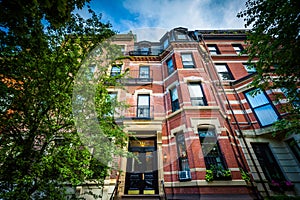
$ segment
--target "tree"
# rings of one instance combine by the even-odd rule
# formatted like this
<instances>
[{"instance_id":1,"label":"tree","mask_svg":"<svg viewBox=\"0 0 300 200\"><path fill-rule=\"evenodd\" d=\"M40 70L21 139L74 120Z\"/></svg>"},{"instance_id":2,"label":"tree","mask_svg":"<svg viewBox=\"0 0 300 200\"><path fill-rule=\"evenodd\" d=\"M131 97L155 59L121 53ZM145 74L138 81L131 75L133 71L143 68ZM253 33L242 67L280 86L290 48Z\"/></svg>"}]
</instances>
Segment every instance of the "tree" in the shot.
<instances>
[{"instance_id":1,"label":"tree","mask_svg":"<svg viewBox=\"0 0 300 200\"><path fill-rule=\"evenodd\" d=\"M246 28L252 26L247 39L248 47L246 50L249 56L249 63L253 63L254 60L257 73L251 85L262 89L283 89L287 98L293 105L284 106L283 109L291 114L283 120L277 123L277 128L283 128L290 131L288 133L296 133L299 128L299 118L300 114L299 110L300 106L300 94L299 90L300 86L300 61L299 53L300 51L299 35L300 25L300 2L296 0L248 0L246 3L246 10L242 12L238 13L237 17L244 18ZM278 96L278 100L283 97Z\"/></svg>"},{"instance_id":2,"label":"tree","mask_svg":"<svg viewBox=\"0 0 300 200\"><path fill-rule=\"evenodd\" d=\"M24 1L18 0L13 1L7 0L1 0L0 5L1 12L0 17L0 60L1 64L0 73L0 190L0 199L65 199L68 192L67 188L73 188L81 184L84 180L94 178L100 185L107 173L108 165L94 157L86 147L75 125L74 113L72 107L74 81L82 62L93 48L114 34L110 25L101 22L101 18L90 9L91 17L86 20L72 12L75 8L82 8L89 0ZM99 129L105 128L104 136L118 147L123 147L126 135L121 128L114 123L113 117L108 117L104 120L99 120ZM103 95L94 99L102 103L97 103L97 110L103 109L102 113L97 112L97 119L109 114L110 110L114 109L107 95L107 86L100 81L96 82L103 92ZM111 80L106 73L102 73L98 80L110 80L111 85L117 84L116 80ZM107 161L113 160L110 153Z\"/></svg>"}]
</instances>

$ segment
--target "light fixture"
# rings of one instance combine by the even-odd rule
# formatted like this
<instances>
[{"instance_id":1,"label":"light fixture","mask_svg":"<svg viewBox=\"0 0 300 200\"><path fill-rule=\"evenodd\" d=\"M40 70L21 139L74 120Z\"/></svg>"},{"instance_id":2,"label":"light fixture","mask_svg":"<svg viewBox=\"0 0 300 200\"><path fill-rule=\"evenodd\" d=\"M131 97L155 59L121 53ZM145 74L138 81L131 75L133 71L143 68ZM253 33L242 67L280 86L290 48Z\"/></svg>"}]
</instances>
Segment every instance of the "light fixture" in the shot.
<instances>
[{"instance_id":1,"label":"light fixture","mask_svg":"<svg viewBox=\"0 0 300 200\"><path fill-rule=\"evenodd\" d=\"M168 161L167 160L167 155L168 154L164 153L163 158L164 162Z\"/></svg>"}]
</instances>

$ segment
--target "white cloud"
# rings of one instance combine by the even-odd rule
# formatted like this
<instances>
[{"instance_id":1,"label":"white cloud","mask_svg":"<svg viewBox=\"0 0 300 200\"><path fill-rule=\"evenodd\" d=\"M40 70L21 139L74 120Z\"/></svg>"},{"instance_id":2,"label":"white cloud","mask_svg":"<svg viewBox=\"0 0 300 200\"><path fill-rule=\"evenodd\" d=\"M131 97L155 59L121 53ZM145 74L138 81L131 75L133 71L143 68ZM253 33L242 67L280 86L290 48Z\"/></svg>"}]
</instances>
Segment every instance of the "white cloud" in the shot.
<instances>
[{"instance_id":1,"label":"white cloud","mask_svg":"<svg viewBox=\"0 0 300 200\"><path fill-rule=\"evenodd\" d=\"M217 0L146 0L124 0L123 5L131 14L135 14L137 16L135 21L122 21L124 27L128 27L129 30L133 30L137 28L148 27L155 27L164 28L169 30L178 27L185 27L191 29L240 29L244 28L244 24L243 20L236 17L236 14L240 11L244 9L245 0L223 0L225 1Z\"/></svg>"}]
</instances>

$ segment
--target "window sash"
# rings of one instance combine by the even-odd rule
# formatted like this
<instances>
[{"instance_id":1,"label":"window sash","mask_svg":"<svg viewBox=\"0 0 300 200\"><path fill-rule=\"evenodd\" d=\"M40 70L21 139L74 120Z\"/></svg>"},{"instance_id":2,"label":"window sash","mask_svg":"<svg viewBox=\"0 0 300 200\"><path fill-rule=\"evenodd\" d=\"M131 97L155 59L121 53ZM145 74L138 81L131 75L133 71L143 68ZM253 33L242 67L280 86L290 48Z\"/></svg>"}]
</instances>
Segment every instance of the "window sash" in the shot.
<instances>
[{"instance_id":1,"label":"window sash","mask_svg":"<svg viewBox=\"0 0 300 200\"><path fill-rule=\"evenodd\" d=\"M179 109L179 105L178 96L177 89L176 87L170 91L171 100L172 112L173 112Z\"/></svg>"},{"instance_id":2,"label":"window sash","mask_svg":"<svg viewBox=\"0 0 300 200\"><path fill-rule=\"evenodd\" d=\"M192 106L202 106L206 105L206 100L204 95L203 92L201 85L197 83L190 83L188 86L188 88L190 95L191 102Z\"/></svg>"},{"instance_id":3,"label":"window sash","mask_svg":"<svg viewBox=\"0 0 300 200\"><path fill-rule=\"evenodd\" d=\"M257 89L257 92L255 96L253 96L250 94L254 91L253 90L246 93L245 94L246 97L255 114L262 126L266 126L272 124L278 120L278 116L270 101L269 101L264 92L260 91L260 93Z\"/></svg>"},{"instance_id":4,"label":"window sash","mask_svg":"<svg viewBox=\"0 0 300 200\"><path fill-rule=\"evenodd\" d=\"M115 76L120 74L121 72L121 67L119 66L112 66L111 71L111 76Z\"/></svg>"},{"instance_id":5,"label":"window sash","mask_svg":"<svg viewBox=\"0 0 300 200\"><path fill-rule=\"evenodd\" d=\"M150 73L149 66L141 66L139 70L139 78L149 78L150 77Z\"/></svg>"},{"instance_id":6,"label":"window sash","mask_svg":"<svg viewBox=\"0 0 300 200\"><path fill-rule=\"evenodd\" d=\"M182 61L183 67L188 68L193 68L194 66L194 64L192 54L181 54Z\"/></svg>"},{"instance_id":7,"label":"window sash","mask_svg":"<svg viewBox=\"0 0 300 200\"><path fill-rule=\"evenodd\" d=\"M208 49L211 55L215 55L219 54L218 50L216 46L208 46Z\"/></svg>"},{"instance_id":8,"label":"window sash","mask_svg":"<svg viewBox=\"0 0 300 200\"><path fill-rule=\"evenodd\" d=\"M221 80L232 80L232 78L230 73L227 67L227 65L223 64L222 65L220 64L216 65L215 64L216 69Z\"/></svg>"},{"instance_id":9,"label":"window sash","mask_svg":"<svg viewBox=\"0 0 300 200\"><path fill-rule=\"evenodd\" d=\"M208 129L199 129L198 132L200 140L202 151L204 157L205 163L207 169L210 169L212 165L220 166L224 169L227 168L225 164L225 162L220 150L219 144L215 133L215 129L212 130Z\"/></svg>"},{"instance_id":10,"label":"window sash","mask_svg":"<svg viewBox=\"0 0 300 200\"><path fill-rule=\"evenodd\" d=\"M150 104L150 100L149 95L139 95L138 98L138 106L148 106L148 108Z\"/></svg>"},{"instance_id":11,"label":"window sash","mask_svg":"<svg viewBox=\"0 0 300 200\"><path fill-rule=\"evenodd\" d=\"M168 70L169 75L170 74L175 71L172 58L168 60L167 62Z\"/></svg>"},{"instance_id":12,"label":"window sash","mask_svg":"<svg viewBox=\"0 0 300 200\"><path fill-rule=\"evenodd\" d=\"M181 171L190 171L190 169L188 161L188 157L186 147L184 135L181 133L180 133L176 135L177 150L179 161L179 167Z\"/></svg>"},{"instance_id":13,"label":"window sash","mask_svg":"<svg viewBox=\"0 0 300 200\"><path fill-rule=\"evenodd\" d=\"M138 95L138 99L137 116L139 118L149 118L150 116L150 96L148 95Z\"/></svg>"},{"instance_id":14,"label":"window sash","mask_svg":"<svg viewBox=\"0 0 300 200\"><path fill-rule=\"evenodd\" d=\"M256 69L254 65L243 64L243 65L245 69L248 73L255 73L256 71Z\"/></svg>"},{"instance_id":15,"label":"window sash","mask_svg":"<svg viewBox=\"0 0 300 200\"><path fill-rule=\"evenodd\" d=\"M278 118L277 113L276 113L271 105L264 105L266 106L259 107L254 109L254 111L258 118L262 126L264 126L272 124L278 120Z\"/></svg>"}]
</instances>

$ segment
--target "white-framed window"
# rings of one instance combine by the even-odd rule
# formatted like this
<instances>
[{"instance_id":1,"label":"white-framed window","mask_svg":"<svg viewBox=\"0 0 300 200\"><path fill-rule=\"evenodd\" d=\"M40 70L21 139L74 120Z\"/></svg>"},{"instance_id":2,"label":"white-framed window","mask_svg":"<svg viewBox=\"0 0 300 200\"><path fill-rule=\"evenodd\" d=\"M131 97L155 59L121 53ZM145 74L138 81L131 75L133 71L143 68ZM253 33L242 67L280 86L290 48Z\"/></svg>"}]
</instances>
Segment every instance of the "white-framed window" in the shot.
<instances>
[{"instance_id":1,"label":"white-framed window","mask_svg":"<svg viewBox=\"0 0 300 200\"><path fill-rule=\"evenodd\" d=\"M246 71L250 74L252 74L256 72L256 69L254 64L251 64L243 63L243 65Z\"/></svg>"},{"instance_id":2,"label":"white-framed window","mask_svg":"<svg viewBox=\"0 0 300 200\"><path fill-rule=\"evenodd\" d=\"M177 89L175 86L174 88L170 90L171 104L172 108L172 112L173 112L179 109L180 107L179 108L179 103Z\"/></svg>"},{"instance_id":3,"label":"white-framed window","mask_svg":"<svg viewBox=\"0 0 300 200\"><path fill-rule=\"evenodd\" d=\"M220 52L217 47L216 45L208 45L208 49L211 55L216 55L220 54Z\"/></svg>"},{"instance_id":4,"label":"white-framed window","mask_svg":"<svg viewBox=\"0 0 300 200\"><path fill-rule=\"evenodd\" d=\"M182 53L181 56L183 67L184 68L193 68L195 67L194 64L192 53Z\"/></svg>"},{"instance_id":5,"label":"white-framed window","mask_svg":"<svg viewBox=\"0 0 300 200\"><path fill-rule=\"evenodd\" d=\"M238 44L234 44L232 45L236 53L237 54L241 54L244 49L242 46L243 45Z\"/></svg>"},{"instance_id":6,"label":"white-framed window","mask_svg":"<svg viewBox=\"0 0 300 200\"><path fill-rule=\"evenodd\" d=\"M189 83L188 86L188 88L190 95L191 102L192 106L206 106L207 104L207 102L204 94L203 91L202 87L200 83Z\"/></svg>"},{"instance_id":7,"label":"white-framed window","mask_svg":"<svg viewBox=\"0 0 300 200\"><path fill-rule=\"evenodd\" d=\"M233 79L231 74L226 64L216 64L215 66L218 74L221 80L231 80Z\"/></svg>"},{"instance_id":8,"label":"white-framed window","mask_svg":"<svg viewBox=\"0 0 300 200\"><path fill-rule=\"evenodd\" d=\"M175 68L173 63L173 59L171 58L168 60L167 61L168 74L170 74L175 71Z\"/></svg>"},{"instance_id":9,"label":"white-framed window","mask_svg":"<svg viewBox=\"0 0 300 200\"><path fill-rule=\"evenodd\" d=\"M183 133L177 133L176 136L177 151L178 155L179 171L179 180L182 181L186 181L191 180L190 167L189 168L188 156L185 141L185 137Z\"/></svg>"},{"instance_id":10,"label":"white-framed window","mask_svg":"<svg viewBox=\"0 0 300 200\"><path fill-rule=\"evenodd\" d=\"M268 98L264 92L258 89L254 89L245 93L246 98L254 112L261 126L265 126L270 125L277 121L278 119L278 115L273 105Z\"/></svg>"},{"instance_id":11,"label":"white-framed window","mask_svg":"<svg viewBox=\"0 0 300 200\"><path fill-rule=\"evenodd\" d=\"M150 118L150 95L148 94L140 94L139 96L138 94L138 99L137 114L137 118Z\"/></svg>"},{"instance_id":12,"label":"white-framed window","mask_svg":"<svg viewBox=\"0 0 300 200\"><path fill-rule=\"evenodd\" d=\"M187 39L187 35L186 34L178 33L177 36L178 40L186 40Z\"/></svg>"},{"instance_id":13,"label":"white-framed window","mask_svg":"<svg viewBox=\"0 0 300 200\"><path fill-rule=\"evenodd\" d=\"M116 76L120 74L121 72L121 66L117 65L113 65L111 69L111 74L109 75L114 76Z\"/></svg>"},{"instance_id":14,"label":"white-framed window","mask_svg":"<svg viewBox=\"0 0 300 200\"><path fill-rule=\"evenodd\" d=\"M149 66L140 66L139 71L139 78L150 78L150 70Z\"/></svg>"}]
</instances>

